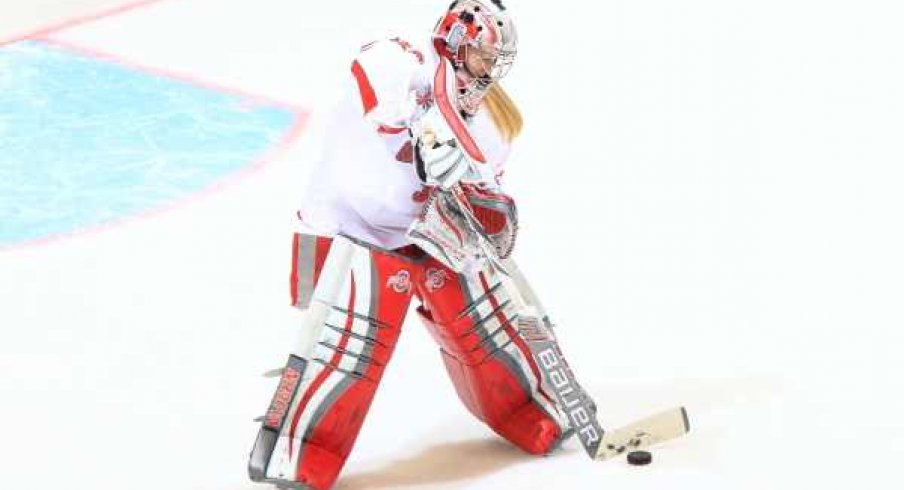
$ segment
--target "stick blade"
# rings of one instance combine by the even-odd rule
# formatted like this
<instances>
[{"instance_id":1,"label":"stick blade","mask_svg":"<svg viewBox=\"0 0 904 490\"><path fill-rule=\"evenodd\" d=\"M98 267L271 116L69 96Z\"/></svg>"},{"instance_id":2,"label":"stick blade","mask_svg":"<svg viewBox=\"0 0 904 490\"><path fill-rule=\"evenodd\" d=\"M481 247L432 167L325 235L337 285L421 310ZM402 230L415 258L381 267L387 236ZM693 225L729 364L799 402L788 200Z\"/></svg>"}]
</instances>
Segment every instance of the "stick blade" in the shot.
<instances>
[{"instance_id":1,"label":"stick blade","mask_svg":"<svg viewBox=\"0 0 904 490\"><path fill-rule=\"evenodd\" d=\"M691 428L685 407L677 407L650 416L620 428L605 433L596 455L596 460L603 460L632 451L668 441L687 434Z\"/></svg>"}]
</instances>

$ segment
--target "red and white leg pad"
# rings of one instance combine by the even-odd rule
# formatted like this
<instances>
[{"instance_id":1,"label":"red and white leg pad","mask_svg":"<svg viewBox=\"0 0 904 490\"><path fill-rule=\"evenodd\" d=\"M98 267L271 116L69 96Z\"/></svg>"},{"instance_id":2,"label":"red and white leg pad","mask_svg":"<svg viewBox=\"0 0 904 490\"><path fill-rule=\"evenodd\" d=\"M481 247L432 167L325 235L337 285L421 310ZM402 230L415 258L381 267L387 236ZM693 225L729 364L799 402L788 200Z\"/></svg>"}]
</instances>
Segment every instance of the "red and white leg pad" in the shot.
<instances>
[{"instance_id":1,"label":"red and white leg pad","mask_svg":"<svg viewBox=\"0 0 904 490\"><path fill-rule=\"evenodd\" d=\"M391 358L414 288L412 282L418 267L402 256L357 245L350 261L350 271L338 297L327 315L318 341L309 357L299 383L292 396L272 452L266 462L263 480L281 483L299 483L318 490L326 490L333 485L353 446L386 366ZM323 263L322 257L329 247L329 238L298 235L295 240L296 251L292 277L293 302L302 307L307 293L305 285L314 285Z\"/></svg>"},{"instance_id":2,"label":"red and white leg pad","mask_svg":"<svg viewBox=\"0 0 904 490\"><path fill-rule=\"evenodd\" d=\"M428 259L425 269L425 280L417 289L424 304L417 310L441 348L445 365L460 398L472 413L500 435L527 452L534 454L544 454L555 448L562 439L567 427L567 420L558 409L552 397L541 388L542 375L526 343L517 330L517 311L495 274L488 269L469 275L460 275L433 259Z\"/></svg>"}]
</instances>

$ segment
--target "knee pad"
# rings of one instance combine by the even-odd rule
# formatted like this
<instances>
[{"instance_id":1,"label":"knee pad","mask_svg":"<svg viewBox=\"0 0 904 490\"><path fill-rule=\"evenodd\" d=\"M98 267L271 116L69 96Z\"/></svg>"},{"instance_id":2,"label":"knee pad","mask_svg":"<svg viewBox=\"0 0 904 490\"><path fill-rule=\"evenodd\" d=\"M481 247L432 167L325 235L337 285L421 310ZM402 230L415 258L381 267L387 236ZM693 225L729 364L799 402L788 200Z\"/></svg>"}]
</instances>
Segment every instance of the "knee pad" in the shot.
<instances>
[{"instance_id":1,"label":"knee pad","mask_svg":"<svg viewBox=\"0 0 904 490\"><path fill-rule=\"evenodd\" d=\"M529 453L543 454L555 447L563 436L567 423L550 395L541 389L542 376L526 342L521 336L515 323L517 311L496 278L487 269L471 276L457 274L432 260L425 272L426 277L442 275L443 281L426 281L418 290L424 304L418 308L418 314L440 347L445 365L459 397L467 408L496 432Z\"/></svg>"}]
</instances>

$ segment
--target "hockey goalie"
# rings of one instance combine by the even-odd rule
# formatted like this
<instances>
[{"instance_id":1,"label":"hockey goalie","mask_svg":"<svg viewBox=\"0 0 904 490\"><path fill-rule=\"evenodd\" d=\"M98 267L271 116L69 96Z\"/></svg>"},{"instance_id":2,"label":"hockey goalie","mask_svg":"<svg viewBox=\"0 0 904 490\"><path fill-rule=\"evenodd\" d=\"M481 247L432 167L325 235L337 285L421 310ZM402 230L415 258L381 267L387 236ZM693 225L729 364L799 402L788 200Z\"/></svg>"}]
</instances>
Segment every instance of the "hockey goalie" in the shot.
<instances>
[{"instance_id":1,"label":"hockey goalie","mask_svg":"<svg viewBox=\"0 0 904 490\"><path fill-rule=\"evenodd\" d=\"M305 311L301 339L293 348L251 454L249 468L251 479L296 488L326 490L333 485L352 449L383 374L390 361L411 301L417 301L417 314L440 347L440 355L458 395L469 411L501 437L530 454L546 455L576 430L545 380L518 321L519 306L503 283L501 261L509 259L518 229L515 202L500 189L506 155L521 126L520 113L499 84L515 60L517 39L513 23L501 1L454 1L425 39L388 38L365 44L350 65L345 96L328 118L322 158L316 164L298 216L300 227L293 244L292 301ZM511 282L526 289L524 280Z\"/></svg>"}]
</instances>

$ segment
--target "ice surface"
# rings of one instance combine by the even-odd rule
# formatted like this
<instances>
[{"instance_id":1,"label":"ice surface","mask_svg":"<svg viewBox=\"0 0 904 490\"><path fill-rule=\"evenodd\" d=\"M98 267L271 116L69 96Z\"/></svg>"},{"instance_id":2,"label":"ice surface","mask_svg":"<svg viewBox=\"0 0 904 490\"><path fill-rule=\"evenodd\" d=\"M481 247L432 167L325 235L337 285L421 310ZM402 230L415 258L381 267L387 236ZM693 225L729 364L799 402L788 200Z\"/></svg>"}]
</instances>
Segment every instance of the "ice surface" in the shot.
<instances>
[{"instance_id":1,"label":"ice surface","mask_svg":"<svg viewBox=\"0 0 904 490\"><path fill-rule=\"evenodd\" d=\"M503 488L728 489L901 487L897 462L904 456L900 370L902 273L900 226L900 174L902 121L901 32L897 16L874 5L660 1L556 4L508 1L519 18L521 55L506 84L523 109L527 124L507 170L507 187L519 201L523 226L516 256L557 323L566 354L583 385L596 396L604 426L616 426L669 405L688 405L692 435L654 451L654 465L636 469L621 461L592 464L574 442L547 459L520 455L472 420L456 399L431 340L415 320L408 325L338 489ZM244 461L274 385L256 375L282 363L298 317L287 305L291 215L320 131L315 117L309 130L283 158L235 186L164 214L90 236L0 253L0 428L3 489L88 488L249 490ZM54 34L59 39L309 107L318 113L354 47L391 25L430 28L432 2L314 2L188 0L168 3Z\"/></svg>"},{"instance_id":2,"label":"ice surface","mask_svg":"<svg viewBox=\"0 0 904 490\"><path fill-rule=\"evenodd\" d=\"M0 247L90 227L159 207L203 189L225 176L247 166L281 139L297 116L282 107L261 106L232 94L225 94L132 69L37 42L21 42L0 48L0 138L3 142L0 166Z\"/></svg>"}]
</instances>

